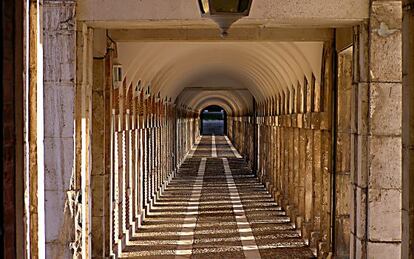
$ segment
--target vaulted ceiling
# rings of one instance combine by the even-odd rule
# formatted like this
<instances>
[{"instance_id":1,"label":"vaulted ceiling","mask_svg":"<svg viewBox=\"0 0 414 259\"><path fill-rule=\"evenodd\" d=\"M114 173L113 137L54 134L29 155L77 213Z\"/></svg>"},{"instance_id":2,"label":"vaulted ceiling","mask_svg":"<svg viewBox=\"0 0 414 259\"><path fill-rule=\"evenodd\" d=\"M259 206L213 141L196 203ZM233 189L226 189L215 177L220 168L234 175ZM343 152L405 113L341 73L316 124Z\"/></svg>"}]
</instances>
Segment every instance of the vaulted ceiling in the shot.
<instances>
[{"instance_id":1,"label":"vaulted ceiling","mask_svg":"<svg viewBox=\"0 0 414 259\"><path fill-rule=\"evenodd\" d=\"M304 83L304 78L311 82L313 75L318 85L320 78L323 42L224 42L121 42L117 44L118 50L118 61L123 65L124 73L128 86L134 86L139 85L144 90L149 87L151 92L170 97L175 101L179 95L179 101L192 108L199 109L200 100L208 102L206 95L217 100L220 99L236 109L247 109L252 104L241 97L250 94L258 101L274 96L291 88ZM193 91L182 92L191 87ZM193 93L198 89L200 93ZM246 90L241 92L241 88Z\"/></svg>"}]
</instances>

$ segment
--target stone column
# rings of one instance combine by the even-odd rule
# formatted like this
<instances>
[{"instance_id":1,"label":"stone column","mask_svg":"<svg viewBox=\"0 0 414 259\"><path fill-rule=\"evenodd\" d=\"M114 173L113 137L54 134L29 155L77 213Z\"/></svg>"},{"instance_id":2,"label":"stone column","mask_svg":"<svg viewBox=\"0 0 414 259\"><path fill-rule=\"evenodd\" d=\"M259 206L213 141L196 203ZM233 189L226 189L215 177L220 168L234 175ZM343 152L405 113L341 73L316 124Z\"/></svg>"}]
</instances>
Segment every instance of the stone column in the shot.
<instances>
[{"instance_id":1,"label":"stone column","mask_svg":"<svg viewBox=\"0 0 414 259\"><path fill-rule=\"evenodd\" d=\"M367 258L392 258L401 256L402 223L401 207L402 189L401 174L402 156L401 151L402 145L401 141L402 99L402 77L401 28L402 9L400 1L372 1L370 23L369 70L370 74L369 97L369 130L368 147L369 161L367 222L368 226Z\"/></svg>"},{"instance_id":2,"label":"stone column","mask_svg":"<svg viewBox=\"0 0 414 259\"><path fill-rule=\"evenodd\" d=\"M403 140L403 211L403 237L402 258L414 258L414 0L403 0L403 66L403 87L402 94L403 98L402 102L403 110L402 128Z\"/></svg>"},{"instance_id":3,"label":"stone column","mask_svg":"<svg viewBox=\"0 0 414 259\"><path fill-rule=\"evenodd\" d=\"M93 83L92 88L92 130L91 149L92 153L91 180L91 216L92 258L108 258L110 254L110 205L110 172L111 168L110 155L111 114L110 99L110 92L112 87L111 68L111 54L106 52L106 35L104 30L94 30L94 37Z\"/></svg>"},{"instance_id":4,"label":"stone column","mask_svg":"<svg viewBox=\"0 0 414 259\"><path fill-rule=\"evenodd\" d=\"M353 178L356 184L356 201L355 205L356 243L351 255L352 258L401 258L402 226L402 151L401 118L402 112L402 77L401 28L402 14L401 1L371 1L370 19L367 32L363 25L359 34L358 57L359 69L355 72L358 83L357 118L357 132L358 132L356 153L357 163L354 170Z\"/></svg>"},{"instance_id":5,"label":"stone column","mask_svg":"<svg viewBox=\"0 0 414 259\"><path fill-rule=\"evenodd\" d=\"M74 176L74 132L75 74L75 48L76 38L74 17L75 1L52 1L44 0L43 5L43 45L44 49L43 53L44 71L43 69L44 90L43 94L44 98L43 108L44 112L44 167L45 173L44 178L45 220L38 224L45 224L46 244L46 258L71 258L70 244L74 235L74 210L72 205L77 203L76 196L71 184Z\"/></svg>"},{"instance_id":6,"label":"stone column","mask_svg":"<svg viewBox=\"0 0 414 259\"><path fill-rule=\"evenodd\" d=\"M350 208L351 194L350 187L351 181L350 177L351 165L351 145L352 141L351 119L351 102L353 93L352 82L352 48L347 48L339 53L338 58L338 79L337 83L338 101L338 113L337 125L336 166L335 170L336 184L336 190L335 233L335 255L341 258L349 257L350 245Z\"/></svg>"}]
</instances>

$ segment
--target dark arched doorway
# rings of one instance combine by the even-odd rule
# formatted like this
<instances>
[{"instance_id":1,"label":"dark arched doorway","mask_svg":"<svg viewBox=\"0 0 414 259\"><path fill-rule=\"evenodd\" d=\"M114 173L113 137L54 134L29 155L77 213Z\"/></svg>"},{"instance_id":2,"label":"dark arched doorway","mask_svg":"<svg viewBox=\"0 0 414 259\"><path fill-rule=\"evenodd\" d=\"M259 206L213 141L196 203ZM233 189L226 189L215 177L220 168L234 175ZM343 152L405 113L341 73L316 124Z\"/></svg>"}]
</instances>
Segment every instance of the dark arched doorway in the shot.
<instances>
[{"instance_id":1,"label":"dark arched doorway","mask_svg":"<svg viewBox=\"0 0 414 259\"><path fill-rule=\"evenodd\" d=\"M225 135L227 130L227 114L225 110L221 107L216 105L212 105L203 109L200 115L201 123L201 134L204 135Z\"/></svg>"}]
</instances>

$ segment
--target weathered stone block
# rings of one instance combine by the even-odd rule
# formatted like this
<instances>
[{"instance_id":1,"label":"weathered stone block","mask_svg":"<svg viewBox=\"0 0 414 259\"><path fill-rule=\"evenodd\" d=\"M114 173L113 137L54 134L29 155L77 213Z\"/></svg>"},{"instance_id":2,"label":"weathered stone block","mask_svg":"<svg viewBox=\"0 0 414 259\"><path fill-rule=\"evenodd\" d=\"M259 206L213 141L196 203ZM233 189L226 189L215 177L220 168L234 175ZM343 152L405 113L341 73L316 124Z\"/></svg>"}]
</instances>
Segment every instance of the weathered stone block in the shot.
<instances>
[{"instance_id":1,"label":"weathered stone block","mask_svg":"<svg viewBox=\"0 0 414 259\"><path fill-rule=\"evenodd\" d=\"M350 174L347 174L341 173L336 175L336 195L337 199L336 214L338 216L348 216L350 211L351 193L351 191Z\"/></svg>"},{"instance_id":2,"label":"weathered stone block","mask_svg":"<svg viewBox=\"0 0 414 259\"><path fill-rule=\"evenodd\" d=\"M366 237L366 226L367 200L366 189L360 188L361 187L356 187L356 194L355 207L356 207L355 214L355 220L356 236L360 239L365 239Z\"/></svg>"},{"instance_id":3,"label":"weathered stone block","mask_svg":"<svg viewBox=\"0 0 414 259\"><path fill-rule=\"evenodd\" d=\"M392 1L388 0L386 1L372 1L371 27L375 28L380 27L381 23L385 23L389 29L402 29L402 6L401 1L395 0Z\"/></svg>"},{"instance_id":4,"label":"weathered stone block","mask_svg":"<svg viewBox=\"0 0 414 259\"><path fill-rule=\"evenodd\" d=\"M343 132L350 132L351 128L351 108L352 90L350 89L346 89L348 90L344 90L338 91L338 131Z\"/></svg>"},{"instance_id":5,"label":"weathered stone block","mask_svg":"<svg viewBox=\"0 0 414 259\"><path fill-rule=\"evenodd\" d=\"M63 34L54 34L52 35L45 35L44 40L44 72L43 74L45 82L54 82L58 83L62 82L67 83L73 83L75 78L75 67L73 58L73 54L75 51L75 42L74 35L70 34L67 35ZM55 21L58 23L61 21Z\"/></svg>"},{"instance_id":6,"label":"weathered stone block","mask_svg":"<svg viewBox=\"0 0 414 259\"><path fill-rule=\"evenodd\" d=\"M355 156L356 156L358 148L357 143L358 135L354 134L351 134L350 141L350 178L351 184L355 184L356 182L357 177L356 177L358 172L357 171L357 160Z\"/></svg>"},{"instance_id":7,"label":"weathered stone block","mask_svg":"<svg viewBox=\"0 0 414 259\"><path fill-rule=\"evenodd\" d=\"M320 115L321 122L320 123L320 129L323 130L330 130L331 128L331 114L327 112L321 112Z\"/></svg>"},{"instance_id":8,"label":"weathered stone block","mask_svg":"<svg viewBox=\"0 0 414 259\"><path fill-rule=\"evenodd\" d=\"M92 215L97 216L104 216L105 212L105 210L108 210L109 203L106 196L106 189L108 189L109 185L109 176L107 175L96 175L91 178L92 203Z\"/></svg>"},{"instance_id":9,"label":"weathered stone block","mask_svg":"<svg viewBox=\"0 0 414 259\"><path fill-rule=\"evenodd\" d=\"M357 126L358 120L357 114L358 110L358 105L357 107L358 101L358 84L354 83L352 85L351 91L351 95L350 120L351 133L356 134L358 125Z\"/></svg>"},{"instance_id":10,"label":"weathered stone block","mask_svg":"<svg viewBox=\"0 0 414 259\"><path fill-rule=\"evenodd\" d=\"M369 240L376 241L401 241L402 227L401 216L401 190L381 189L370 189L368 195L369 199L368 204L368 234Z\"/></svg>"},{"instance_id":11,"label":"weathered stone block","mask_svg":"<svg viewBox=\"0 0 414 259\"><path fill-rule=\"evenodd\" d=\"M361 239L357 237L355 239L355 255L353 256L351 256L351 258L360 259L366 258L366 249L365 244L366 246L366 241L365 239Z\"/></svg>"},{"instance_id":12,"label":"weathered stone block","mask_svg":"<svg viewBox=\"0 0 414 259\"><path fill-rule=\"evenodd\" d=\"M371 16L371 28L370 32L371 36L371 53L370 57L371 71L371 80L375 81L400 82L402 78L402 49L401 30L402 14L401 1L374 1L372 5Z\"/></svg>"},{"instance_id":13,"label":"weathered stone block","mask_svg":"<svg viewBox=\"0 0 414 259\"><path fill-rule=\"evenodd\" d=\"M357 133L360 134L367 134L368 132L368 126L369 104L369 84L367 83L360 83L358 84L357 93Z\"/></svg>"},{"instance_id":14,"label":"weathered stone block","mask_svg":"<svg viewBox=\"0 0 414 259\"><path fill-rule=\"evenodd\" d=\"M320 129L321 125L321 118L320 113L311 113L311 128L314 129Z\"/></svg>"},{"instance_id":15,"label":"weathered stone block","mask_svg":"<svg viewBox=\"0 0 414 259\"><path fill-rule=\"evenodd\" d=\"M371 133L377 135L401 135L402 115L402 84L398 83L372 83L370 87L370 92L371 100L370 107Z\"/></svg>"},{"instance_id":16,"label":"weathered stone block","mask_svg":"<svg viewBox=\"0 0 414 259\"><path fill-rule=\"evenodd\" d=\"M368 183L368 136L364 135L358 135L357 138L357 166L356 164L357 171L355 175L355 184L363 188L367 187Z\"/></svg>"},{"instance_id":17,"label":"weathered stone block","mask_svg":"<svg viewBox=\"0 0 414 259\"><path fill-rule=\"evenodd\" d=\"M48 224L45 225L45 234L46 242L54 242L58 241L63 233L61 231L65 223L69 225L74 223L72 222L64 222L64 216L66 196L65 197L66 192L62 191L45 191L44 195L45 201L45 220Z\"/></svg>"},{"instance_id":18,"label":"weathered stone block","mask_svg":"<svg viewBox=\"0 0 414 259\"><path fill-rule=\"evenodd\" d=\"M70 249L67 249L68 245L67 244L63 244L59 242L46 242L45 253L45 258L73 258L73 255Z\"/></svg>"},{"instance_id":19,"label":"weathered stone block","mask_svg":"<svg viewBox=\"0 0 414 259\"><path fill-rule=\"evenodd\" d=\"M339 172L350 172L350 153L349 153L351 146L351 142L350 144L351 139L350 134L346 133L338 133L337 138L337 161L336 170Z\"/></svg>"},{"instance_id":20,"label":"weathered stone block","mask_svg":"<svg viewBox=\"0 0 414 259\"><path fill-rule=\"evenodd\" d=\"M356 61L357 60L359 62L354 62L357 67L354 72L356 82L363 82L365 83L369 81L369 70L368 72L369 66L368 64L369 60L369 27L367 22L366 22L359 25L358 30L358 35L357 50L355 54L357 57Z\"/></svg>"},{"instance_id":21,"label":"weathered stone block","mask_svg":"<svg viewBox=\"0 0 414 259\"><path fill-rule=\"evenodd\" d=\"M105 87L105 64L104 59L94 59L93 62L93 81L92 90L95 91L103 91Z\"/></svg>"},{"instance_id":22,"label":"weathered stone block","mask_svg":"<svg viewBox=\"0 0 414 259\"><path fill-rule=\"evenodd\" d=\"M44 131L44 137L73 137L74 129L74 102L75 91L72 85L45 84L44 93L44 120L45 124Z\"/></svg>"},{"instance_id":23,"label":"weathered stone block","mask_svg":"<svg viewBox=\"0 0 414 259\"><path fill-rule=\"evenodd\" d=\"M92 216L92 222L91 226L93 231L91 232L92 244L92 254L94 258L99 258L99 256L104 256L103 251L106 248L104 247L105 243L103 241L104 237L104 233L100 230L105 230L102 217L98 217Z\"/></svg>"},{"instance_id":24,"label":"weathered stone block","mask_svg":"<svg viewBox=\"0 0 414 259\"><path fill-rule=\"evenodd\" d=\"M402 181L401 183L402 175L402 147L401 138L397 137L377 137L373 136L369 138L370 148L370 156L369 172L370 170L369 187L372 188L393 188L398 189L402 188Z\"/></svg>"},{"instance_id":25,"label":"weathered stone block","mask_svg":"<svg viewBox=\"0 0 414 259\"><path fill-rule=\"evenodd\" d=\"M74 157L73 148L73 139L69 138L45 138L44 141L44 165L45 171L44 180L45 190L52 191L64 191L70 189L70 183L73 172L73 161Z\"/></svg>"},{"instance_id":26,"label":"weathered stone block","mask_svg":"<svg viewBox=\"0 0 414 259\"><path fill-rule=\"evenodd\" d=\"M367 249L367 258L370 259L384 259L397 258L401 258L401 245L397 243L376 243L368 242Z\"/></svg>"},{"instance_id":27,"label":"weathered stone block","mask_svg":"<svg viewBox=\"0 0 414 259\"><path fill-rule=\"evenodd\" d=\"M335 235L337 247L336 245L336 252L337 258L346 258L347 255L349 255L350 245L350 222L349 218L337 218L335 223L336 225L336 237Z\"/></svg>"}]
</instances>

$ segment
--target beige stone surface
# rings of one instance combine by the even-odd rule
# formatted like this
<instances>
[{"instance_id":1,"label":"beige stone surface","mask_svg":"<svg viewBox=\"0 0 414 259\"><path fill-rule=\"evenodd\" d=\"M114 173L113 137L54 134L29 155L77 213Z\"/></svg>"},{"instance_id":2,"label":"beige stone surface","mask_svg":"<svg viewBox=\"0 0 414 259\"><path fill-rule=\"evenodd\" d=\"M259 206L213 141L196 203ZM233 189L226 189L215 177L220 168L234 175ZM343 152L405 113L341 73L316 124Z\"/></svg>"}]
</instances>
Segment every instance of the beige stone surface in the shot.
<instances>
[{"instance_id":1,"label":"beige stone surface","mask_svg":"<svg viewBox=\"0 0 414 259\"><path fill-rule=\"evenodd\" d=\"M367 258L370 259L382 259L397 258L401 258L401 245L396 243L397 244L387 243L373 243L369 242L368 244L367 253Z\"/></svg>"},{"instance_id":2,"label":"beige stone surface","mask_svg":"<svg viewBox=\"0 0 414 259\"><path fill-rule=\"evenodd\" d=\"M366 258L366 241L363 239L356 238L355 241L355 255L352 257L350 258Z\"/></svg>"},{"instance_id":3,"label":"beige stone surface","mask_svg":"<svg viewBox=\"0 0 414 259\"><path fill-rule=\"evenodd\" d=\"M60 191L64 192L70 189L70 183L69 179L71 179L73 172L73 165L67 161L73 161L74 157L73 151L74 147L73 138L46 138L44 141L44 151L46 155L44 159L44 185L45 190L54 191Z\"/></svg>"},{"instance_id":4,"label":"beige stone surface","mask_svg":"<svg viewBox=\"0 0 414 259\"><path fill-rule=\"evenodd\" d=\"M371 40L370 50L371 52L370 58L371 70L370 72L372 81L400 82L402 78L402 49L401 30L402 14L401 1L374 1L372 5Z\"/></svg>"},{"instance_id":5,"label":"beige stone surface","mask_svg":"<svg viewBox=\"0 0 414 259\"><path fill-rule=\"evenodd\" d=\"M162 0L124 0L122 5L115 0L80 0L78 3L77 13L80 20L93 21L100 26L139 26L144 21L146 25L155 26L159 24L166 26L171 25L170 21L177 24L186 25L198 24L199 25L210 25L213 23L205 19L201 19L200 11L196 1L178 0L170 1L166 2ZM255 0L252 6L249 18L239 23L244 24L263 24L265 21L267 24L302 25L308 26L326 24L354 24L368 17L369 2L365 0L334 0L329 1L325 0L313 0L305 2L297 2L293 1L285 2L279 2L271 0ZM149 19L157 22L148 23ZM98 5L101 8L94 8ZM130 22L140 22L135 24Z\"/></svg>"},{"instance_id":6,"label":"beige stone surface","mask_svg":"<svg viewBox=\"0 0 414 259\"><path fill-rule=\"evenodd\" d=\"M402 83L372 83L370 86L370 99L371 97L370 112L369 111L371 123L370 126L370 133L377 135L401 135L402 115Z\"/></svg>"},{"instance_id":7,"label":"beige stone surface","mask_svg":"<svg viewBox=\"0 0 414 259\"><path fill-rule=\"evenodd\" d=\"M44 113L45 119L44 134L45 138L68 138L73 137L74 123L73 116L74 118L74 106L75 90L72 84L46 83L44 91Z\"/></svg>"},{"instance_id":8,"label":"beige stone surface","mask_svg":"<svg viewBox=\"0 0 414 259\"><path fill-rule=\"evenodd\" d=\"M356 92L357 98L356 104L357 108L357 113L356 117L357 117L356 121L357 125L357 134L368 134L368 121L367 119L369 115L369 84L367 83L358 83Z\"/></svg>"},{"instance_id":9,"label":"beige stone surface","mask_svg":"<svg viewBox=\"0 0 414 259\"><path fill-rule=\"evenodd\" d=\"M367 234L366 232L367 216L367 190L363 188L357 187L356 188L356 193L355 206L356 208L355 215L356 213L355 220L356 236L360 239L365 239Z\"/></svg>"},{"instance_id":10,"label":"beige stone surface","mask_svg":"<svg viewBox=\"0 0 414 259\"><path fill-rule=\"evenodd\" d=\"M401 166L402 158L402 151L401 138L397 137L376 137L374 136L369 138L370 150L370 171L369 186L370 188L379 189L383 188L388 189L401 189L402 185L402 170Z\"/></svg>"},{"instance_id":11,"label":"beige stone surface","mask_svg":"<svg viewBox=\"0 0 414 259\"><path fill-rule=\"evenodd\" d=\"M350 211L351 195L352 187L350 183L350 174L348 173L338 173L336 179L336 196L337 202L336 213L337 217L345 216L349 216Z\"/></svg>"},{"instance_id":12,"label":"beige stone surface","mask_svg":"<svg viewBox=\"0 0 414 259\"><path fill-rule=\"evenodd\" d=\"M43 15L41 19L43 27L42 43L43 49L43 78L44 82L43 105L44 127L44 166L45 170L44 181L45 216L44 220L46 241L46 258L69 258L71 251L69 247L76 222L70 215L70 209L74 209L68 201L67 192L72 188L71 181L73 177L75 156L74 151L74 117L75 89L74 85L75 75L75 41L74 2L66 2L44 1L42 5Z\"/></svg>"},{"instance_id":13,"label":"beige stone surface","mask_svg":"<svg viewBox=\"0 0 414 259\"><path fill-rule=\"evenodd\" d=\"M396 241L401 241L402 227L401 201L402 195L402 191L393 189L370 189L368 195L369 199L368 204L368 237L370 241L383 241L387 242Z\"/></svg>"},{"instance_id":14,"label":"beige stone surface","mask_svg":"<svg viewBox=\"0 0 414 259\"><path fill-rule=\"evenodd\" d=\"M371 80L375 82L400 82L402 77L402 63L401 59L402 55L401 32L399 31L394 31L391 35L387 36L380 36L374 33L372 34L371 57L371 71L370 69Z\"/></svg>"},{"instance_id":15,"label":"beige stone surface","mask_svg":"<svg viewBox=\"0 0 414 259\"><path fill-rule=\"evenodd\" d=\"M45 218L47 221L45 227L45 238L46 243L51 243L56 242L60 243L62 239L69 238L70 233L62 231L63 229L67 229L68 225L64 226L71 223L64 221L65 217L64 218L64 213L56 213L56 211L64 212L65 210L66 197L66 193L59 190L50 191L45 191L44 195L45 197Z\"/></svg>"}]
</instances>

